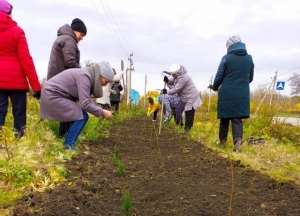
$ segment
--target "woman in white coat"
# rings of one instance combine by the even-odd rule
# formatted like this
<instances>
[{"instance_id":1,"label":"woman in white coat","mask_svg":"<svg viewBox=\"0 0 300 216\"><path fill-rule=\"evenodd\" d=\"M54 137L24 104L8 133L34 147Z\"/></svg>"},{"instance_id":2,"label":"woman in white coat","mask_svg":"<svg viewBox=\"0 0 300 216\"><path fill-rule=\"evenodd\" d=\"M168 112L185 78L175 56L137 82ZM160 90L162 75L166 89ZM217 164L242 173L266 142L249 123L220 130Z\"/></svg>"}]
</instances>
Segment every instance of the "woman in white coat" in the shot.
<instances>
[{"instance_id":1,"label":"woman in white coat","mask_svg":"<svg viewBox=\"0 0 300 216\"><path fill-rule=\"evenodd\" d=\"M97 104L102 105L100 106L104 109L109 109L111 107L110 100L110 94L116 94L116 92L115 91L111 89L114 82L119 82L121 79L123 75L123 72L121 72L117 74L116 73L115 69L113 67L114 76L113 81L108 83L107 85L102 87L103 95L101 98L97 98L96 101Z\"/></svg>"}]
</instances>

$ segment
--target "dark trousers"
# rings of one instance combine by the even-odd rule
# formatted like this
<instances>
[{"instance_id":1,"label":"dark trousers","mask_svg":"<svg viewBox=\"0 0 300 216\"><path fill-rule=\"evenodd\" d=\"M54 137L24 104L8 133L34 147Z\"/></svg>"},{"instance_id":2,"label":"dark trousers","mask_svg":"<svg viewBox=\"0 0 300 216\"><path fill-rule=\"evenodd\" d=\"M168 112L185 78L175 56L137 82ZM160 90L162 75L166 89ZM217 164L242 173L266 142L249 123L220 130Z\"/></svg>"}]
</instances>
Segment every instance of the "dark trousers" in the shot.
<instances>
[{"instance_id":1,"label":"dark trousers","mask_svg":"<svg viewBox=\"0 0 300 216\"><path fill-rule=\"evenodd\" d=\"M108 104L104 104L96 103L101 106L102 109L109 110L110 109L110 105Z\"/></svg>"},{"instance_id":2,"label":"dark trousers","mask_svg":"<svg viewBox=\"0 0 300 216\"><path fill-rule=\"evenodd\" d=\"M110 101L111 103L112 108L113 107L116 112L118 112L119 108L119 103L121 102L117 101Z\"/></svg>"},{"instance_id":3,"label":"dark trousers","mask_svg":"<svg viewBox=\"0 0 300 216\"><path fill-rule=\"evenodd\" d=\"M157 119L157 115L159 110L155 110L157 111L154 111L153 116L153 120L156 120Z\"/></svg>"},{"instance_id":4,"label":"dark trousers","mask_svg":"<svg viewBox=\"0 0 300 216\"><path fill-rule=\"evenodd\" d=\"M179 125L183 125L182 116L183 111L184 113L185 104L186 103L184 103L180 100L176 109L176 124Z\"/></svg>"},{"instance_id":5,"label":"dark trousers","mask_svg":"<svg viewBox=\"0 0 300 216\"><path fill-rule=\"evenodd\" d=\"M60 122L59 131L59 137L65 137L73 123L74 122Z\"/></svg>"},{"instance_id":6,"label":"dark trousers","mask_svg":"<svg viewBox=\"0 0 300 216\"><path fill-rule=\"evenodd\" d=\"M195 111L192 107L192 110L189 110L185 112L185 128L183 128L187 131L189 130L193 127L194 119Z\"/></svg>"},{"instance_id":7,"label":"dark trousers","mask_svg":"<svg viewBox=\"0 0 300 216\"><path fill-rule=\"evenodd\" d=\"M227 139L229 128L230 121L231 121L232 131L233 142L235 143L238 140L242 140L243 134L243 122L241 118L223 118L225 119L220 119L219 132L219 139L222 140L227 140Z\"/></svg>"},{"instance_id":8,"label":"dark trousers","mask_svg":"<svg viewBox=\"0 0 300 216\"><path fill-rule=\"evenodd\" d=\"M16 132L17 132L19 137L23 136L26 125L26 110L27 104L26 91L24 90L0 90L0 126L1 126L5 124L5 120L8 110L8 106L9 102L8 99L10 98L12 106L12 112L14 120L14 128Z\"/></svg>"},{"instance_id":9,"label":"dark trousers","mask_svg":"<svg viewBox=\"0 0 300 216\"><path fill-rule=\"evenodd\" d=\"M174 122L176 123L177 116L176 112L176 108L171 108L173 116L174 116Z\"/></svg>"}]
</instances>

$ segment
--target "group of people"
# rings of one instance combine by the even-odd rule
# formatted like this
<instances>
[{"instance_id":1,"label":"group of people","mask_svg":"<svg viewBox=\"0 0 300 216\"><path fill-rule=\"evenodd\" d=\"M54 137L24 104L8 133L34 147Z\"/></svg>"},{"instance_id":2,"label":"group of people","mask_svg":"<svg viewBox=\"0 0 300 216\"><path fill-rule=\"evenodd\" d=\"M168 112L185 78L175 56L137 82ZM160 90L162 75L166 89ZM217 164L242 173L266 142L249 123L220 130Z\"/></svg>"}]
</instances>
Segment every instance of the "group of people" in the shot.
<instances>
[{"instance_id":1,"label":"group of people","mask_svg":"<svg viewBox=\"0 0 300 216\"><path fill-rule=\"evenodd\" d=\"M118 110L120 99L120 92L123 88L120 83L123 73L117 74L108 62L103 61L81 68L80 63L80 53L77 44L87 35L87 28L82 20L75 18L70 25L66 24L58 29L57 37L53 44L48 67L47 80L41 88L33 61L29 51L25 33L12 18L13 6L6 0L0 0L0 126L0 130L5 123L5 119L8 111L9 98L11 102L16 138L20 138L24 135L26 124L27 93L29 89L29 83L34 92L33 97L40 99L41 109L40 113L41 118L60 122L59 136L65 137L64 146L68 149L75 149L76 140L87 122L89 113L109 119L113 119L113 112L104 108L110 104ZM220 119L219 132L220 147L226 147L229 125L231 123L234 147L234 151L240 152L243 138L243 119L250 117L250 92L249 83L253 81L254 65L251 55L247 51L239 36L232 36L226 41L227 53L221 60L213 84L208 87L218 92L218 99L217 118ZM183 125L182 113L185 113L184 130L188 131L192 129L194 122L195 111L202 103L196 86L185 67L179 64L173 64L169 71L173 78L165 76L163 80L170 88L162 90L160 97L156 100L149 98L149 104L148 115L153 114L153 120L156 120L157 113L161 108L161 104L165 102L165 123L169 122L173 115L177 125ZM91 101L91 95L99 99L95 100L100 106ZM175 96L175 100L170 97Z\"/></svg>"},{"instance_id":2,"label":"group of people","mask_svg":"<svg viewBox=\"0 0 300 216\"><path fill-rule=\"evenodd\" d=\"M12 11L13 7L7 0L0 0L0 110L0 130L5 123L5 119L8 111L9 98L11 102L14 121L14 126L15 134L17 139L23 136L25 132L26 124L27 93L29 90L28 81L34 93L33 97L40 100L40 113L41 119L56 121L60 122L59 131L59 136L65 138L64 145L66 149L76 149L76 140L84 127L89 117L87 113L90 113L98 117L102 116L107 119L113 119L113 112L109 110L104 109L92 101L91 95L98 99L105 95L103 87L109 84L114 89L108 89L117 96L111 98L109 93L109 105L111 100L118 111L118 98L122 89L120 82L121 77L116 78L116 73L108 62L104 61L97 62L85 67L81 68L80 63L80 52L78 48L78 43L87 35L87 28L84 22L77 18L73 19L71 25L67 24L60 27L57 32L57 37L52 46L48 67L47 80L41 88L36 71L33 60L30 54L24 31L22 30L12 18Z\"/></svg>"},{"instance_id":3,"label":"group of people","mask_svg":"<svg viewBox=\"0 0 300 216\"><path fill-rule=\"evenodd\" d=\"M232 36L226 41L227 54L223 56L220 63L213 83L207 87L218 92L217 117L220 121L219 128L219 147L225 148L226 146L230 123L231 123L233 142L234 146L233 151L240 152L243 141L243 119L250 118L250 89L249 84L252 82L254 74L254 64L251 56L247 52L245 43L242 42L239 36ZM167 96L175 95L177 94L179 98L177 106L175 105L173 109L176 124L180 123L176 119L181 117L184 109L185 115L185 131L189 131L193 127L195 111L200 106L202 102L199 96L199 93L195 85L184 66L177 64L173 64L170 68L169 73L173 75L171 80L166 75L163 80L165 83L173 87L168 90L163 88L162 93ZM153 120L155 120L158 112L161 108L149 105L148 114L154 113ZM169 112L164 112L166 118L163 123L168 123L170 117ZM166 107L168 108L169 98L165 96ZM153 104L153 99L149 97L149 104ZM161 104L161 95L156 103Z\"/></svg>"},{"instance_id":4,"label":"group of people","mask_svg":"<svg viewBox=\"0 0 300 216\"><path fill-rule=\"evenodd\" d=\"M182 117L183 110L185 114L185 118L184 129L186 132L190 131L193 126L194 122L194 117L196 109L201 106L202 102L200 98L199 93L195 84L192 79L187 73L187 71L185 67L179 64L173 64L170 68L169 72L172 76L171 80L165 75L163 81L169 86L169 90L164 88L161 92L161 94L158 98L157 104L161 105L163 101L166 106L164 113L166 117L164 124L170 121L173 114L177 125L183 126ZM159 107L154 110L153 99L149 98L148 116L154 113L153 120L156 120L157 113L161 108Z\"/></svg>"}]
</instances>

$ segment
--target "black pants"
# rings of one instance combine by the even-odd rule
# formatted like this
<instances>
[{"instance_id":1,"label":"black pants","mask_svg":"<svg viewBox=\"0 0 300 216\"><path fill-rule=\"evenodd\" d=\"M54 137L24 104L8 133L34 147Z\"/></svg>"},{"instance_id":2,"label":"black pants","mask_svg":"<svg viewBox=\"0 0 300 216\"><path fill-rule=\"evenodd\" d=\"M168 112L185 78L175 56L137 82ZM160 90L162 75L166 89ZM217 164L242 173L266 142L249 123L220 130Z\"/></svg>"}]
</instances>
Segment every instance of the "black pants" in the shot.
<instances>
[{"instance_id":1,"label":"black pants","mask_svg":"<svg viewBox=\"0 0 300 216\"><path fill-rule=\"evenodd\" d=\"M174 121L176 124L176 118L177 120L176 113L176 108L170 108L172 109L172 113L174 117Z\"/></svg>"},{"instance_id":2,"label":"black pants","mask_svg":"<svg viewBox=\"0 0 300 216\"><path fill-rule=\"evenodd\" d=\"M176 124L182 126L183 126L183 119L182 114L184 111L185 107L185 103L183 103L180 99L176 109Z\"/></svg>"},{"instance_id":3,"label":"black pants","mask_svg":"<svg viewBox=\"0 0 300 216\"><path fill-rule=\"evenodd\" d=\"M59 131L59 137L65 137L73 123L74 122L60 122Z\"/></svg>"},{"instance_id":4,"label":"black pants","mask_svg":"<svg viewBox=\"0 0 300 216\"><path fill-rule=\"evenodd\" d=\"M159 110L155 110L157 111L154 111L153 116L153 120L156 120L157 119L157 115Z\"/></svg>"},{"instance_id":5,"label":"black pants","mask_svg":"<svg viewBox=\"0 0 300 216\"><path fill-rule=\"evenodd\" d=\"M187 131L188 131L193 127L194 119L195 111L192 107L192 110L185 111L185 128L183 128Z\"/></svg>"},{"instance_id":6,"label":"black pants","mask_svg":"<svg viewBox=\"0 0 300 216\"><path fill-rule=\"evenodd\" d=\"M242 140L243 134L243 122L241 118L223 118L225 119L220 119L219 132L219 139L222 140L227 140L228 133L229 129L229 124L231 120L232 132L233 141L234 143L238 140Z\"/></svg>"},{"instance_id":7,"label":"black pants","mask_svg":"<svg viewBox=\"0 0 300 216\"><path fill-rule=\"evenodd\" d=\"M14 130L18 133L18 137L20 137L24 135L24 131L26 126L26 120L27 102L26 91L24 90L0 90L0 126L5 124L5 120L8 110L8 103L9 105L8 99L10 98L12 106L12 112L14 120Z\"/></svg>"},{"instance_id":8,"label":"black pants","mask_svg":"<svg viewBox=\"0 0 300 216\"><path fill-rule=\"evenodd\" d=\"M112 108L113 107L116 112L118 112L119 108L119 103L121 102L117 101L110 101L111 103Z\"/></svg>"},{"instance_id":9,"label":"black pants","mask_svg":"<svg viewBox=\"0 0 300 216\"><path fill-rule=\"evenodd\" d=\"M104 104L96 103L101 106L102 109L109 110L110 109L110 105L108 104Z\"/></svg>"}]
</instances>

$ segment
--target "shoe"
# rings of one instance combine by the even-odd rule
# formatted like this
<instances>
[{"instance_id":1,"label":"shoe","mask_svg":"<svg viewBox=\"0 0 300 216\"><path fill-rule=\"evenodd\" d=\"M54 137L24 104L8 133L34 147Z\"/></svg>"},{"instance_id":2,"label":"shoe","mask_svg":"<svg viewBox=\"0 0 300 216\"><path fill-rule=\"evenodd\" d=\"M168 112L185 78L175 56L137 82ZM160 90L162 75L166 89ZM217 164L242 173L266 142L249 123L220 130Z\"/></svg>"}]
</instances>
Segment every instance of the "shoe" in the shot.
<instances>
[{"instance_id":1,"label":"shoe","mask_svg":"<svg viewBox=\"0 0 300 216\"><path fill-rule=\"evenodd\" d=\"M186 132L188 132L192 129L189 127L185 127L184 130Z\"/></svg>"},{"instance_id":2,"label":"shoe","mask_svg":"<svg viewBox=\"0 0 300 216\"><path fill-rule=\"evenodd\" d=\"M163 121L163 125L164 124L168 123L171 119L172 118L167 118Z\"/></svg>"},{"instance_id":3,"label":"shoe","mask_svg":"<svg viewBox=\"0 0 300 216\"><path fill-rule=\"evenodd\" d=\"M233 151L236 152L241 152L241 150L242 140L239 140L235 142Z\"/></svg>"},{"instance_id":4,"label":"shoe","mask_svg":"<svg viewBox=\"0 0 300 216\"><path fill-rule=\"evenodd\" d=\"M221 148L225 148L226 146L226 141L228 140L220 140L219 147Z\"/></svg>"},{"instance_id":5,"label":"shoe","mask_svg":"<svg viewBox=\"0 0 300 216\"><path fill-rule=\"evenodd\" d=\"M154 122L157 120L155 119L151 120Z\"/></svg>"}]
</instances>

